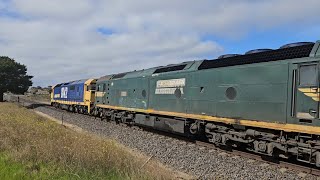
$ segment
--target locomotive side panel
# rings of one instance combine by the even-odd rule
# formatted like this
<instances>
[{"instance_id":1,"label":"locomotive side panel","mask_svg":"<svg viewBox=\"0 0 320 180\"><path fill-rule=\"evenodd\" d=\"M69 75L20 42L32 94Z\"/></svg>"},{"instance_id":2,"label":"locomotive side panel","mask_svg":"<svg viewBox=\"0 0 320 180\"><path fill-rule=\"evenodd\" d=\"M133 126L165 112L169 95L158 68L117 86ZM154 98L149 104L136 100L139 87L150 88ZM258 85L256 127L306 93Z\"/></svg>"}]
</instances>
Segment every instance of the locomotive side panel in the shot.
<instances>
[{"instance_id":1,"label":"locomotive side panel","mask_svg":"<svg viewBox=\"0 0 320 180\"><path fill-rule=\"evenodd\" d=\"M125 107L132 108L147 109L148 107L148 78L144 77L138 77L136 78L120 79L110 80L108 83L110 84L109 89L109 93L110 105L115 106Z\"/></svg>"},{"instance_id":2,"label":"locomotive side panel","mask_svg":"<svg viewBox=\"0 0 320 180\"><path fill-rule=\"evenodd\" d=\"M265 63L212 69L196 71L188 73L182 72L176 72L161 74L152 77L150 83L150 107L155 110L162 111L174 112L222 117L237 119L242 119L263 121L276 122L286 122L287 99L288 77L288 63L283 62L281 63Z\"/></svg>"},{"instance_id":3,"label":"locomotive side panel","mask_svg":"<svg viewBox=\"0 0 320 180\"><path fill-rule=\"evenodd\" d=\"M188 88L188 83L189 73L181 73L169 72L171 73L166 73L155 75L150 78L150 91L149 102L150 108L155 110L162 111L172 112L187 113L187 107L188 100L187 102Z\"/></svg>"},{"instance_id":4,"label":"locomotive side panel","mask_svg":"<svg viewBox=\"0 0 320 180\"><path fill-rule=\"evenodd\" d=\"M76 84L74 85L66 85L54 88L54 100L68 101L79 102L83 102L84 92L84 84Z\"/></svg>"},{"instance_id":5,"label":"locomotive side panel","mask_svg":"<svg viewBox=\"0 0 320 180\"><path fill-rule=\"evenodd\" d=\"M187 113L196 114L215 116L217 115L216 111L217 107L217 88L216 90L215 86L217 83L217 76L219 76L216 71L195 71L190 74L189 89L187 96L188 96L188 106Z\"/></svg>"},{"instance_id":6,"label":"locomotive side panel","mask_svg":"<svg viewBox=\"0 0 320 180\"><path fill-rule=\"evenodd\" d=\"M288 63L276 63L270 64L259 64L222 68L216 70L218 75L217 78L216 90L217 94L217 117L225 117L239 119L244 119L286 123L286 117L287 96L288 72Z\"/></svg>"}]
</instances>

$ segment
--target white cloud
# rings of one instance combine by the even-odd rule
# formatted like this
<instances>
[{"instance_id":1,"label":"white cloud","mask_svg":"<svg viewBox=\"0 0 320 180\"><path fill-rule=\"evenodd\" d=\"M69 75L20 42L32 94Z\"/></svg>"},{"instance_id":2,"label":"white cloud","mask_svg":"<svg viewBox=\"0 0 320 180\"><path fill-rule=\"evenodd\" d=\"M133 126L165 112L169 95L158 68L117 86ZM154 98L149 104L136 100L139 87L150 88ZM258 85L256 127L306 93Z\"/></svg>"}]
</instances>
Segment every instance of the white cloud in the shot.
<instances>
[{"instance_id":1,"label":"white cloud","mask_svg":"<svg viewBox=\"0 0 320 180\"><path fill-rule=\"evenodd\" d=\"M278 26L287 25L303 27L303 24L313 24L317 19L317 13L320 1L316 0L306 0L302 2L298 0L283 0L253 1L249 0L235 1L219 1L205 0L201 1L181 0L164 0L160 1L142 0L131 1L125 0L110 0L106 1L100 0L15 0L4 4L0 1L0 7L6 7L8 11L18 15L14 18L9 15L0 17L0 54L10 56L27 65L29 69L29 73L35 76L34 81L36 85L46 85L82 78L103 76L107 74L145 68L154 66L170 64L189 60L213 57L223 53L223 47L215 42L202 40L202 36L208 34L225 38L239 38L248 33L253 29L268 29ZM103 35L97 32L98 27L104 27L109 29L114 33L110 35Z\"/></svg>"},{"instance_id":2,"label":"white cloud","mask_svg":"<svg viewBox=\"0 0 320 180\"><path fill-rule=\"evenodd\" d=\"M77 19L85 15L87 15L91 12L94 11L94 6L93 1L85 0L66 0L68 1L62 0L13 0L13 5L16 10L21 13L29 17L38 18L51 18L71 20L72 19Z\"/></svg>"}]
</instances>

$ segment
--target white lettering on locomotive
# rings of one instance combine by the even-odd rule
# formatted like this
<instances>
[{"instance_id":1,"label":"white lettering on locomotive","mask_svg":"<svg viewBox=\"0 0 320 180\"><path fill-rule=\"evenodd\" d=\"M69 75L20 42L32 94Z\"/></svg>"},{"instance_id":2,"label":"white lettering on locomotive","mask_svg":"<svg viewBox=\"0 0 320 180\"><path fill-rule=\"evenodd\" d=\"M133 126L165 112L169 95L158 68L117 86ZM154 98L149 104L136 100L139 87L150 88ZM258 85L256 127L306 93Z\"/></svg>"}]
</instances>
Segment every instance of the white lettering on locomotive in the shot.
<instances>
[{"instance_id":1,"label":"white lettering on locomotive","mask_svg":"<svg viewBox=\"0 0 320 180\"><path fill-rule=\"evenodd\" d=\"M123 97L127 96L127 92L125 91L121 91L121 96Z\"/></svg>"},{"instance_id":2,"label":"white lettering on locomotive","mask_svg":"<svg viewBox=\"0 0 320 180\"><path fill-rule=\"evenodd\" d=\"M181 94L185 94L183 92L183 88L157 88L155 91L155 94L175 94L175 91L178 89L180 89L181 93Z\"/></svg>"},{"instance_id":3,"label":"white lettering on locomotive","mask_svg":"<svg viewBox=\"0 0 320 180\"><path fill-rule=\"evenodd\" d=\"M184 87L185 85L185 78L179 78L181 79L176 79L162 80L158 80L157 83L157 88L162 88L177 87Z\"/></svg>"},{"instance_id":4,"label":"white lettering on locomotive","mask_svg":"<svg viewBox=\"0 0 320 180\"><path fill-rule=\"evenodd\" d=\"M178 79L174 79L162 80L158 80L156 84L155 94L175 94L175 91L178 89L180 89L181 93L184 94L183 89L186 83L186 79L185 78L182 78Z\"/></svg>"},{"instance_id":5,"label":"white lettering on locomotive","mask_svg":"<svg viewBox=\"0 0 320 180\"><path fill-rule=\"evenodd\" d=\"M61 90L61 98L67 98L68 88L69 87L62 87Z\"/></svg>"}]
</instances>

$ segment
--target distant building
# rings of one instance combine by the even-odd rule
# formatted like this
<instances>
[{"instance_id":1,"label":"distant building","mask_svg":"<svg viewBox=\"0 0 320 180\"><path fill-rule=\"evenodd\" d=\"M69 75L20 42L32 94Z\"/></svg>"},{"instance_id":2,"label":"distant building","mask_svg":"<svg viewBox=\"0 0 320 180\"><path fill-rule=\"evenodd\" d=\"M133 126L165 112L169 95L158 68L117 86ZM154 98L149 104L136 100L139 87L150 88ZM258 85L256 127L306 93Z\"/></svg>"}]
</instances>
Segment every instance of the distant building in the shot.
<instances>
[{"instance_id":1,"label":"distant building","mask_svg":"<svg viewBox=\"0 0 320 180\"><path fill-rule=\"evenodd\" d=\"M50 94L48 90L40 89L35 93L38 95L46 95Z\"/></svg>"},{"instance_id":2,"label":"distant building","mask_svg":"<svg viewBox=\"0 0 320 180\"><path fill-rule=\"evenodd\" d=\"M26 94L37 94L35 93L39 90L35 87L31 87L27 90Z\"/></svg>"},{"instance_id":3,"label":"distant building","mask_svg":"<svg viewBox=\"0 0 320 180\"><path fill-rule=\"evenodd\" d=\"M3 101L6 102L10 102L12 99L12 94L13 93L7 92L3 94Z\"/></svg>"},{"instance_id":4,"label":"distant building","mask_svg":"<svg viewBox=\"0 0 320 180\"><path fill-rule=\"evenodd\" d=\"M51 88L47 87L48 88L42 88L39 86L37 87L30 87L26 93L24 94L27 95L49 95L51 92Z\"/></svg>"}]
</instances>

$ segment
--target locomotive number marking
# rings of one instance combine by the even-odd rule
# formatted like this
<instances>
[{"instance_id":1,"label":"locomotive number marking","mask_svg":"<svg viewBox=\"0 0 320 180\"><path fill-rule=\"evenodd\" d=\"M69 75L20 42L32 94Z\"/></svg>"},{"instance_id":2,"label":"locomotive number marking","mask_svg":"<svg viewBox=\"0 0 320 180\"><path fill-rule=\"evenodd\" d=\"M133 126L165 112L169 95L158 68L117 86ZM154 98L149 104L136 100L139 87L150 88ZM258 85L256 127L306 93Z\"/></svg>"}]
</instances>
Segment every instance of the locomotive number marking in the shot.
<instances>
[{"instance_id":1,"label":"locomotive number marking","mask_svg":"<svg viewBox=\"0 0 320 180\"><path fill-rule=\"evenodd\" d=\"M67 98L68 88L69 87L62 87L61 90L61 98Z\"/></svg>"},{"instance_id":2,"label":"locomotive number marking","mask_svg":"<svg viewBox=\"0 0 320 180\"><path fill-rule=\"evenodd\" d=\"M177 88L162 88L158 88L155 90L155 94L175 94L175 92ZM179 88L177 89L180 89L181 93L181 94L185 94L183 92L183 88Z\"/></svg>"},{"instance_id":3,"label":"locomotive number marking","mask_svg":"<svg viewBox=\"0 0 320 180\"><path fill-rule=\"evenodd\" d=\"M121 91L120 95L123 97L127 96L127 91Z\"/></svg>"},{"instance_id":4,"label":"locomotive number marking","mask_svg":"<svg viewBox=\"0 0 320 180\"><path fill-rule=\"evenodd\" d=\"M179 78L181 79L176 79L162 80L158 80L156 84L155 94L175 94L176 89L180 89L180 90L183 95L183 88L185 85L186 79L184 78Z\"/></svg>"},{"instance_id":5,"label":"locomotive number marking","mask_svg":"<svg viewBox=\"0 0 320 180\"><path fill-rule=\"evenodd\" d=\"M96 92L95 95L96 93L96 97L103 97L105 94L105 92Z\"/></svg>"},{"instance_id":6,"label":"locomotive number marking","mask_svg":"<svg viewBox=\"0 0 320 180\"><path fill-rule=\"evenodd\" d=\"M179 78L181 79L176 79L162 80L158 80L157 83L157 88L163 88L178 87L184 87L185 85L185 78Z\"/></svg>"}]
</instances>

